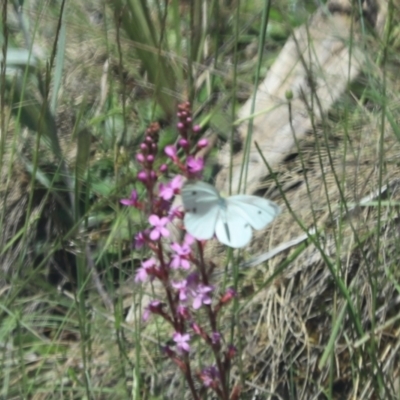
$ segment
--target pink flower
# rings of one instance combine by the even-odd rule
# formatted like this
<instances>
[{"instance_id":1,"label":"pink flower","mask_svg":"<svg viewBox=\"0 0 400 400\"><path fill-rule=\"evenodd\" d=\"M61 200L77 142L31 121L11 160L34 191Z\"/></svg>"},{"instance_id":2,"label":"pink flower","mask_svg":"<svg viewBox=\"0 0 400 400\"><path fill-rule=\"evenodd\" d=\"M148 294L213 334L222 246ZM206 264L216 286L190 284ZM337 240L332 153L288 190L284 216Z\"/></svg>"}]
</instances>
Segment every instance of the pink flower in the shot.
<instances>
[{"instance_id":1,"label":"pink flower","mask_svg":"<svg viewBox=\"0 0 400 400\"><path fill-rule=\"evenodd\" d=\"M172 199L173 198L175 194L179 193L179 192L183 185L183 177L180 175L176 175L170 182L166 184L160 184L160 188L159 191L160 197L167 201Z\"/></svg>"},{"instance_id":2,"label":"pink flower","mask_svg":"<svg viewBox=\"0 0 400 400\"><path fill-rule=\"evenodd\" d=\"M169 233L168 229L165 228L165 225L169 223L169 219L167 217L163 217L161 218L154 214L149 217L149 223L154 227L149 236L151 240L156 241L160 239L160 237L168 237L170 233Z\"/></svg>"},{"instance_id":3,"label":"pink flower","mask_svg":"<svg viewBox=\"0 0 400 400\"><path fill-rule=\"evenodd\" d=\"M136 190L132 190L131 195L132 196L128 199L122 199L121 198L120 203L124 205L129 206L137 207L138 203L138 197L137 192Z\"/></svg>"},{"instance_id":4,"label":"pink flower","mask_svg":"<svg viewBox=\"0 0 400 400\"><path fill-rule=\"evenodd\" d=\"M173 339L175 342L177 346L177 349L181 352L185 352L189 353L190 349L190 346L188 342L190 341L190 335L188 334L182 334L178 332L175 332L173 335Z\"/></svg>"},{"instance_id":5,"label":"pink flower","mask_svg":"<svg viewBox=\"0 0 400 400\"><path fill-rule=\"evenodd\" d=\"M202 171L204 167L204 162L203 158L199 157L200 158L196 158L192 156L188 156L186 162L188 172L195 175Z\"/></svg>"},{"instance_id":6,"label":"pink flower","mask_svg":"<svg viewBox=\"0 0 400 400\"><path fill-rule=\"evenodd\" d=\"M184 244L189 245L187 246L191 246L195 241L195 238L188 233L186 233L184 240Z\"/></svg>"},{"instance_id":7,"label":"pink flower","mask_svg":"<svg viewBox=\"0 0 400 400\"><path fill-rule=\"evenodd\" d=\"M192 288L190 289L194 289L198 286L199 282L199 276L197 272L193 272L188 275L186 279L188 287Z\"/></svg>"},{"instance_id":8,"label":"pink flower","mask_svg":"<svg viewBox=\"0 0 400 400\"><path fill-rule=\"evenodd\" d=\"M147 280L148 276L152 274L157 266L157 261L153 258L151 258L147 260L143 262L142 261L142 265L136 272L135 279L135 283L144 282Z\"/></svg>"},{"instance_id":9,"label":"pink flower","mask_svg":"<svg viewBox=\"0 0 400 400\"><path fill-rule=\"evenodd\" d=\"M172 255L171 265L170 263L171 268L176 269L181 268L187 270L190 268L190 263L188 260L188 258L191 252L191 247L186 244L179 245L178 243L174 243L171 245L171 249L176 253Z\"/></svg>"},{"instance_id":10,"label":"pink flower","mask_svg":"<svg viewBox=\"0 0 400 400\"><path fill-rule=\"evenodd\" d=\"M206 387L211 387L215 388L218 387L220 380L220 376L218 370L215 366L210 366L203 369L200 374L200 377Z\"/></svg>"},{"instance_id":11,"label":"pink flower","mask_svg":"<svg viewBox=\"0 0 400 400\"><path fill-rule=\"evenodd\" d=\"M179 218L183 218L183 213L180 209L180 207L171 207L168 212L168 217L171 222L175 217Z\"/></svg>"},{"instance_id":12,"label":"pink flower","mask_svg":"<svg viewBox=\"0 0 400 400\"><path fill-rule=\"evenodd\" d=\"M143 232L139 232L135 235L134 244L135 249L139 249L144 246L144 245L146 242L146 230L145 232L141 231Z\"/></svg>"},{"instance_id":13,"label":"pink flower","mask_svg":"<svg viewBox=\"0 0 400 400\"><path fill-rule=\"evenodd\" d=\"M165 147L164 151L167 156L174 161L178 160L177 159L177 150L175 146L170 145Z\"/></svg>"},{"instance_id":14,"label":"pink flower","mask_svg":"<svg viewBox=\"0 0 400 400\"><path fill-rule=\"evenodd\" d=\"M210 294L213 290L213 287L200 284L193 290L192 294L194 298L193 303L193 308L195 309L199 309L203 304L206 305L210 305L212 301Z\"/></svg>"},{"instance_id":15,"label":"pink flower","mask_svg":"<svg viewBox=\"0 0 400 400\"><path fill-rule=\"evenodd\" d=\"M185 319L189 319L190 315L189 310L186 306L180 305L178 305L177 308L177 314L181 317Z\"/></svg>"},{"instance_id":16,"label":"pink flower","mask_svg":"<svg viewBox=\"0 0 400 400\"><path fill-rule=\"evenodd\" d=\"M152 313L158 313L158 314L162 312L162 308L163 304L159 301L158 300L154 300L150 302L147 307L145 307L142 318L143 318L144 321L147 321Z\"/></svg>"},{"instance_id":17,"label":"pink flower","mask_svg":"<svg viewBox=\"0 0 400 400\"><path fill-rule=\"evenodd\" d=\"M179 300L183 302L186 301L187 297L188 288L187 285L187 281L185 280L178 282L172 282L172 287L178 291L179 295Z\"/></svg>"}]
</instances>

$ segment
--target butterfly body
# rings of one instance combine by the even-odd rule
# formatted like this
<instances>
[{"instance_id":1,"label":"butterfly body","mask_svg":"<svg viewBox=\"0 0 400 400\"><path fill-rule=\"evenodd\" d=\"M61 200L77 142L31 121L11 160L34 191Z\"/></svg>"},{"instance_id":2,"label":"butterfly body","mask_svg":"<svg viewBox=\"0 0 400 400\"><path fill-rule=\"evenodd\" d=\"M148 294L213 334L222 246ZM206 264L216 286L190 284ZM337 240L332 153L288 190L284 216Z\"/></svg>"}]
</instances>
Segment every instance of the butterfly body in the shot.
<instances>
[{"instance_id":1,"label":"butterfly body","mask_svg":"<svg viewBox=\"0 0 400 400\"><path fill-rule=\"evenodd\" d=\"M268 200L257 196L243 195L236 195L226 198L222 197L212 185L198 181L200 182L188 183L182 188L181 193L184 206L186 213L184 219L184 223L187 231L198 240L206 240L210 239L215 235L220 242L226 245L235 248L245 247L250 241L252 236L252 229L260 230L265 227L279 214L280 210L276 204Z\"/></svg>"}]
</instances>

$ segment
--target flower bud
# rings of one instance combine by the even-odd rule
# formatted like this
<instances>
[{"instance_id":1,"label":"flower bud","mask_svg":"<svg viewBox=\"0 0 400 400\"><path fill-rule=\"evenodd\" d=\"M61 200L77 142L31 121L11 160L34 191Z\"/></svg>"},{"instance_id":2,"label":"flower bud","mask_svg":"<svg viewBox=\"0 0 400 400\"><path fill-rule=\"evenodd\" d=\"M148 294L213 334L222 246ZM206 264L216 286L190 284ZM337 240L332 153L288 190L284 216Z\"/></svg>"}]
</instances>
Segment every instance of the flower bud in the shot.
<instances>
[{"instance_id":1,"label":"flower bud","mask_svg":"<svg viewBox=\"0 0 400 400\"><path fill-rule=\"evenodd\" d=\"M173 160L175 160L177 157L177 150L175 146L171 145L165 147L164 151L167 156Z\"/></svg>"},{"instance_id":2,"label":"flower bud","mask_svg":"<svg viewBox=\"0 0 400 400\"><path fill-rule=\"evenodd\" d=\"M285 96L288 101L291 101L293 98L293 94L292 90L288 90L285 92Z\"/></svg>"},{"instance_id":3,"label":"flower bud","mask_svg":"<svg viewBox=\"0 0 400 400\"><path fill-rule=\"evenodd\" d=\"M209 143L208 139L204 138L198 141L197 146L199 149L207 147Z\"/></svg>"},{"instance_id":4,"label":"flower bud","mask_svg":"<svg viewBox=\"0 0 400 400\"><path fill-rule=\"evenodd\" d=\"M162 164L159 169L160 172L162 173L166 173L168 170L168 166L166 164Z\"/></svg>"},{"instance_id":5,"label":"flower bud","mask_svg":"<svg viewBox=\"0 0 400 400\"><path fill-rule=\"evenodd\" d=\"M137 179L142 182L145 183L147 183L148 179L148 175L146 171L143 170L141 171L137 174Z\"/></svg>"},{"instance_id":6,"label":"flower bud","mask_svg":"<svg viewBox=\"0 0 400 400\"><path fill-rule=\"evenodd\" d=\"M144 163L145 159L144 155L142 153L138 153L136 156L137 161L140 163Z\"/></svg>"},{"instance_id":7,"label":"flower bud","mask_svg":"<svg viewBox=\"0 0 400 400\"><path fill-rule=\"evenodd\" d=\"M140 145L140 149L144 152L147 152L148 151L148 147L145 143L141 143Z\"/></svg>"},{"instance_id":8,"label":"flower bud","mask_svg":"<svg viewBox=\"0 0 400 400\"><path fill-rule=\"evenodd\" d=\"M201 129L200 125L194 125L192 129L194 133L198 133L202 130Z\"/></svg>"},{"instance_id":9,"label":"flower bud","mask_svg":"<svg viewBox=\"0 0 400 400\"><path fill-rule=\"evenodd\" d=\"M151 180L156 181L157 179L157 173L156 175L155 171L150 171L150 176Z\"/></svg>"},{"instance_id":10,"label":"flower bud","mask_svg":"<svg viewBox=\"0 0 400 400\"><path fill-rule=\"evenodd\" d=\"M180 139L178 143L179 143L179 145L183 148L188 148L189 144L188 140L181 138L183 139Z\"/></svg>"}]
</instances>

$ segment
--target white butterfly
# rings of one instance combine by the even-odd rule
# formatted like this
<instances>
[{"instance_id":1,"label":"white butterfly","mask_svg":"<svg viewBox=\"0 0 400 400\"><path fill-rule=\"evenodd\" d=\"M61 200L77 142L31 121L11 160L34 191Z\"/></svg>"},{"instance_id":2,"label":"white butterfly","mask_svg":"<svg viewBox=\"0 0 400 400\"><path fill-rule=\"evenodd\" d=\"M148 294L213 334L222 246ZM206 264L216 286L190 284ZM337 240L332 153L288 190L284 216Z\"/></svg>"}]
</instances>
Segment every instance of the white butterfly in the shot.
<instances>
[{"instance_id":1,"label":"white butterfly","mask_svg":"<svg viewBox=\"0 0 400 400\"><path fill-rule=\"evenodd\" d=\"M252 228L257 230L265 228L280 213L280 207L273 202L260 197L248 195L236 195L226 198L222 197L213 186L204 182L199 181L185 184L181 191L182 198L184 207L186 211L184 219L185 228L189 234L199 240L207 240L212 238L215 234L218 240L222 243L233 248L240 248L245 246L250 242L252 235Z\"/></svg>"}]
</instances>

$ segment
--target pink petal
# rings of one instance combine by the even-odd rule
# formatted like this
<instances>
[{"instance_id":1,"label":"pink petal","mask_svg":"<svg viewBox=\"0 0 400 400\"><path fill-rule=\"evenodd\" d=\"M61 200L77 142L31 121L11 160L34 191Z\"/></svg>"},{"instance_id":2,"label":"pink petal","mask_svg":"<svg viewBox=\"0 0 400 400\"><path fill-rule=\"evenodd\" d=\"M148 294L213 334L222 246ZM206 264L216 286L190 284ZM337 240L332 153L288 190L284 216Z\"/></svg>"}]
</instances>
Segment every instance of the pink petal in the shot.
<instances>
[{"instance_id":1,"label":"pink petal","mask_svg":"<svg viewBox=\"0 0 400 400\"><path fill-rule=\"evenodd\" d=\"M154 229L151 231L149 236L151 240L156 241L158 240L160 236L160 232L156 229Z\"/></svg>"},{"instance_id":2,"label":"pink petal","mask_svg":"<svg viewBox=\"0 0 400 400\"><path fill-rule=\"evenodd\" d=\"M152 216L151 214L148 220L151 225L156 226L157 226L160 220L158 216L153 214Z\"/></svg>"}]
</instances>

